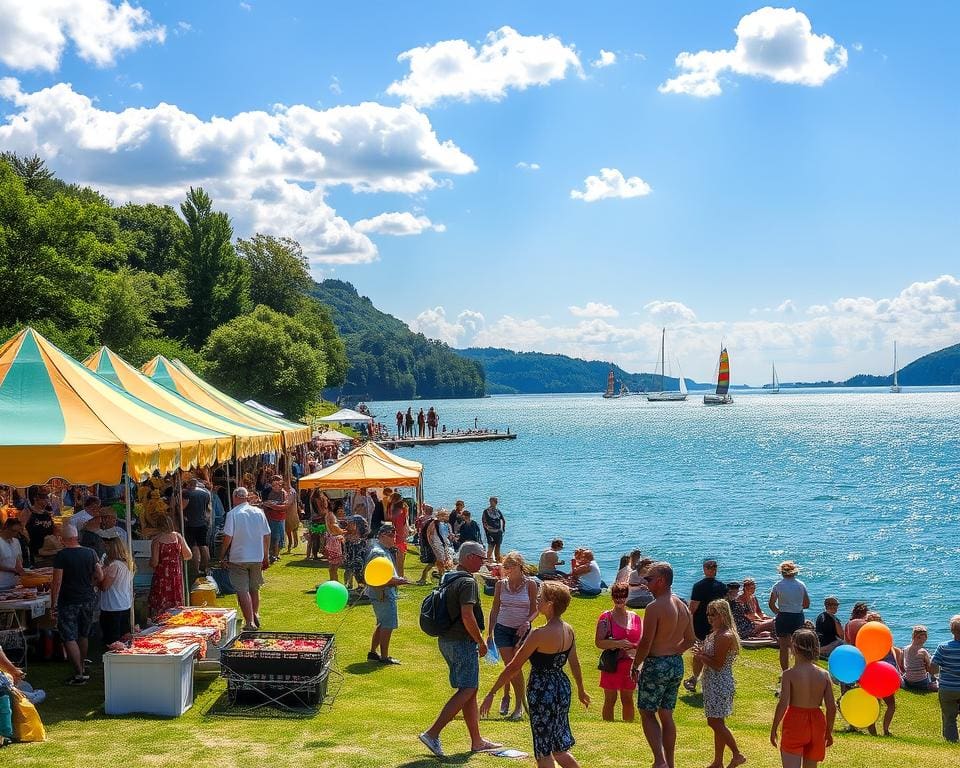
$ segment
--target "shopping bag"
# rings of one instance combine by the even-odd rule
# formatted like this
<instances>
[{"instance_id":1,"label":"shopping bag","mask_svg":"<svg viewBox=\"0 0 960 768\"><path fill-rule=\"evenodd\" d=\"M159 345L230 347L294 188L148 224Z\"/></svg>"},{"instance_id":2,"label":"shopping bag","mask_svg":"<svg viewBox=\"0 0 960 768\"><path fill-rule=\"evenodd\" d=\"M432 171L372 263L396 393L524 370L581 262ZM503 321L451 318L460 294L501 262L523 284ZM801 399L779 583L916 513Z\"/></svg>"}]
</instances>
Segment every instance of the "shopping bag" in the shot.
<instances>
[{"instance_id":1,"label":"shopping bag","mask_svg":"<svg viewBox=\"0 0 960 768\"><path fill-rule=\"evenodd\" d=\"M11 689L12 716L14 737L19 742L40 742L45 741L45 729L35 707L26 697L23 693L16 689Z\"/></svg>"}]
</instances>

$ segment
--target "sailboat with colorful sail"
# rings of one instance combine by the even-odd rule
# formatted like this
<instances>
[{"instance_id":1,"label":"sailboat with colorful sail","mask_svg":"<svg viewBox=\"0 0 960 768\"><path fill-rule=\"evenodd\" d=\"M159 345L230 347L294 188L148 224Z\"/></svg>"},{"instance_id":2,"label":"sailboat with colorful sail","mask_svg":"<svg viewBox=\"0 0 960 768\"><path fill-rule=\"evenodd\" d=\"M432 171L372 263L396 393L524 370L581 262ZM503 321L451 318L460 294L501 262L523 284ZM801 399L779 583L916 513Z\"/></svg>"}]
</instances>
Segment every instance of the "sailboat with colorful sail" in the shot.
<instances>
[{"instance_id":1,"label":"sailboat with colorful sail","mask_svg":"<svg viewBox=\"0 0 960 768\"><path fill-rule=\"evenodd\" d=\"M608 375L606 391L602 394L604 399L611 399L616 398L619 396L615 391L615 372L613 367L611 365Z\"/></svg>"},{"instance_id":2,"label":"sailboat with colorful sail","mask_svg":"<svg viewBox=\"0 0 960 768\"><path fill-rule=\"evenodd\" d=\"M730 378L730 369L729 356L726 348L722 347L720 354L717 378L717 385L715 394L708 394L704 395L703 401L705 405L721 405L733 403L733 397L729 394Z\"/></svg>"}]
</instances>

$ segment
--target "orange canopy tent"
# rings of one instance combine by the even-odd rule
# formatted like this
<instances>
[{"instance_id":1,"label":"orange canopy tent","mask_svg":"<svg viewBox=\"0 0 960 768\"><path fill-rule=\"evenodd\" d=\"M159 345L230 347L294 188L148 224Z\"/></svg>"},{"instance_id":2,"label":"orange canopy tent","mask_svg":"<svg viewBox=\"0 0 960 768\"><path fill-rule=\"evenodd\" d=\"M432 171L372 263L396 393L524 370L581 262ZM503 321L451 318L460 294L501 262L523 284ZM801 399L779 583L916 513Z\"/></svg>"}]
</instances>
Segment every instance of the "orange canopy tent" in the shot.
<instances>
[{"instance_id":1,"label":"orange canopy tent","mask_svg":"<svg viewBox=\"0 0 960 768\"><path fill-rule=\"evenodd\" d=\"M317 472L301 477L298 484L299 489L357 490L363 488L372 488L384 486L420 488L422 481L422 469L406 468L379 458L359 448L352 452L334 464Z\"/></svg>"}]
</instances>

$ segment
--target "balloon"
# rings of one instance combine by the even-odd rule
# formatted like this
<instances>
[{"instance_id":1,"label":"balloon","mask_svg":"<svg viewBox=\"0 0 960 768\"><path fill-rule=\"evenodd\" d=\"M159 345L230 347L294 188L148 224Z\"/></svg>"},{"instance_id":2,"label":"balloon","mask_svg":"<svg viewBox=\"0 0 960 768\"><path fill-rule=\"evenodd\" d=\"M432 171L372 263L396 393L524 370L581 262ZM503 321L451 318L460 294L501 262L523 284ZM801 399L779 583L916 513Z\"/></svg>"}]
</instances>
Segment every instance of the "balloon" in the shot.
<instances>
[{"instance_id":1,"label":"balloon","mask_svg":"<svg viewBox=\"0 0 960 768\"><path fill-rule=\"evenodd\" d=\"M856 636L856 646L863 654L868 663L881 660L888 654L893 646L893 637L889 628L881 622L872 621L863 625Z\"/></svg>"},{"instance_id":2,"label":"balloon","mask_svg":"<svg viewBox=\"0 0 960 768\"><path fill-rule=\"evenodd\" d=\"M349 594L345 586L339 582L334 580L330 580L322 584L317 588L316 595L316 604L320 610L330 613L335 613L339 612L345 608L348 602Z\"/></svg>"},{"instance_id":3,"label":"balloon","mask_svg":"<svg viewBox=\"0 0 960 768\"><path fill-rule=\"evenodd\" d=\"M865 728L874 724L879 716L880 710L879 700L860 688L856 688L846 692L840 700L840 711L845 720L852 726L858 728Z\"/></svg>"},{"instance_id":4,"label":"balloon","mask_svg":"<svg viewBox=\"0 0 960 768\"><path fill-rule=\"evenodd\" d=\"M828 665L831 675L842 683L852 684L858 681L866 666L866 661L863 654L856 647L849 645L840 645L830 653Z\"/></svg>"},{"instance_id":5,"label":"balloon","mask_svg":"<svg viewBox=\"0 0 960 768\"><path fill-rule=\"evenodd\" d=\"M364 582L368 585L374 587L379 587L388 583L393 576L394 572L394 568L392 562L386 557L381 556L373 559L365 566L364 575Z\"/></svg>"},{"instance_id":6,"label":"balloon","mask_svg":"<svg viewBox=\"0 0 960 768\"><path fill-rule=\"evenodd\" d=\"M892 695L900 688L901 678L896 668L887 662L880 661L870 663L865 669L859 680L860 687L869 694L878 698L884 698Z\"/></svg>"}]
</instances>

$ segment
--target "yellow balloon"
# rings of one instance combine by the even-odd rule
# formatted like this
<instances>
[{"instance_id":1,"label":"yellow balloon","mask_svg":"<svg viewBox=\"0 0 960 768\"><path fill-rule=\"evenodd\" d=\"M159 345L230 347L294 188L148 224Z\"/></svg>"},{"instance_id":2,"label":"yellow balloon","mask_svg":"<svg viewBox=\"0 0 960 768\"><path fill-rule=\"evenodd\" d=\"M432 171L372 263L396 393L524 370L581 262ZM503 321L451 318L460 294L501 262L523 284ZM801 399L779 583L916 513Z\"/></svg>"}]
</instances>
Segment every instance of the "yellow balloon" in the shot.
<instances>
[{"instance_id":1,"label":"yellow balloon","mask_svg":"<svg viewBox=\"0 0 960 768\"><path fill-rule=\"evenodd\" d=\"M378 587L387 584L393 576L394 572L394 567L390 560L385 557L381 556L373 559L365 566L364 575L364 581L368 586Z\"/></svg>"},{"instance_id":2,"label":"yellow balloon","mask_svg":"<svg viewBox=\"0 0 960 768\"><path fill-rule=\"evenodd\" d=\"M849 724L857 728L865 728L875 723L879 716L880 712L879 700L859 687L846 692L841 699L839 706L842 715Z\"/></svg>"}]
</instances>

